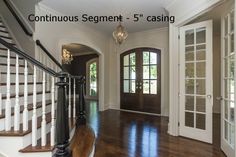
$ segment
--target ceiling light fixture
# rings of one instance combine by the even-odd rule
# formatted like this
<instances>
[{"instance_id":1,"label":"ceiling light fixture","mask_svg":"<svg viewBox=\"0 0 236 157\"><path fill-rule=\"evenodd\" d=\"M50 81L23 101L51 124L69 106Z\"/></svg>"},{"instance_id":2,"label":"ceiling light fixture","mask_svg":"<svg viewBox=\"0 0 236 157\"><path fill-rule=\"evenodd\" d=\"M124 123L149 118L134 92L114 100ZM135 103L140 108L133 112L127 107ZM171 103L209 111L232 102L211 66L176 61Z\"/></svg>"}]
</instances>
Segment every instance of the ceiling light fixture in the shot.
<instances>
[{"instance_id":1,"label":"ceiling light fixture","mask_svg":"<svg viewBox=\"0 0 236 157\"><path fill-rule=\"evenodd\" d=\"M118 43L120 46L122 44L124 40L128 37L128 34L124 27L120 24L122 23L119 23L119 24L113 33L113 38L115 39L116 43Z\"/></svg>"},{"instance_id":2,"label":"ceiling light fixture","mask_svg":"<svg viewBox=\"0 0 236 157\"><path fill-rule=\"evenodd\" d=\"M72 59L73 61L73 57L71 53L72 52L67 51L69 50L63 49L62 58L62 63L65 64L71 64Z\"/></svg>"}]
</instances>

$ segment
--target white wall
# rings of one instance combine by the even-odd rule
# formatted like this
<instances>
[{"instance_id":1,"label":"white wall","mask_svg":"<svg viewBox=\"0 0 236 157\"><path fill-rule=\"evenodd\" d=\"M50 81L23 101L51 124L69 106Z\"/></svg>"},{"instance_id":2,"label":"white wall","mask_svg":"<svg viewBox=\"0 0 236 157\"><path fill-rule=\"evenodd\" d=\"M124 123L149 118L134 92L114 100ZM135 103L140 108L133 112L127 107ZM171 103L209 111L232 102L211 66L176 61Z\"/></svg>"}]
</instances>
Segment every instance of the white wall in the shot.
<instances>
[{"instance_id":1,"label":"white wall","mask_svg":"<svg viewBox=\"0 0 236 157\"><path fill-rule=\"evenodd\" d=\"M168 46L169 46L168 41L168 28L162 28L160 29L156 29L145 31L130 34L125 42L119 46L114 44L114 40L110 39L110 69L112 69L110 72L110 78L109 82L110 96L109 94L110 100L110 108L119 109L120 109L120 54L126 51L134 48L143 47L149 47L154 48L161 49L161 70L162 74L161 83L161 114L167 116L168 116L169 107L168 109L169 101L169 69L169 63L168 59L169 55Z\"/></svg>"},{"instance_id":2,"label":"white wall","mask_svg":"<svg viewBox=\"0 0 236 157\"><path fill-rule=\"evenodd\" d=\"M108 109L109 105L109 91L108 84L103 82L109 82L109 63L108 42L108 38L101 33L95 30L80 24L65 23L55 22L56 23L50 22L35 22L35 32L34 37L40 40L43 45L47 48L55 58L61 61L61 51L62 45L73 43L77 43L85 45L91 47L99 53L99 63L101 63L99 69L100 69L99 74L100 77L99 84L100 89L99 94L99 104L100 110ZM59 13L53 10L42 5L36 5L36 15L43 15L51 13L55 15L60 15Z\"/></svg>"}]
</instances>

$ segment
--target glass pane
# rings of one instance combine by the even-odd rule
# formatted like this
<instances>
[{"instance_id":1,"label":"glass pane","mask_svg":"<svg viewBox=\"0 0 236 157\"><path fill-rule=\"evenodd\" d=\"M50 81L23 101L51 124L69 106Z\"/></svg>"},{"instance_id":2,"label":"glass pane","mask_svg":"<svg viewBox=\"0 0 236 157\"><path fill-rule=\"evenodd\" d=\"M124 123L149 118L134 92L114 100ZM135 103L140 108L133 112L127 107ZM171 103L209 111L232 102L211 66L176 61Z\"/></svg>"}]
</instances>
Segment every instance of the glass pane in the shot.
<instances>
[{"instance_id":1,"label":"glass pane","mask_svg":"<svg viewBox=\"0 0 236 157\"><path fill-rule=\"evenodd\" d=\"M197 51L201 50L205 50L206 49L206 45L204 44L200 44L202 45L197 45L196 48Z\"/></svg>"},{"instance_id":2,"label":"glass pane","mask_svg":"<svg viewBox=\"0 0 236 157\"><path fill-rule=\"evenodd\" d=\"M234 31L234 12L233 10L230 14L230 22L231 32Z\"/></svg>"},{"instance_id":3,"label":"glass pane","mask_svg":"<svg viewBox=\"0 0 236 157\"><path fill-rule=\"evenodd\" d=\"M131 66L130 69L130 78L132 79L136 79L136 71L135 66Z\"/></svg>"},{"instance_id":4,"label":"glass pane","mask_svg":"<svg viewBox=\"0 0 236 157\"><path fill-rule=\"evenodd\" d=\"M131 86L130 93L135 93L136 87L136 81L135 80L131 80L130 82Z\"/></svg>"},{"instance_id":5,"label":"glass pane","mask_svg":"<svg viewBox=\"0 0 236 157\"><path fill-rule=\"evenodd\" d=\"M206 51L204 50L200 50L196 51L196 60L206 60Z\"/></svg>"},{"instance_id":6,"label":"glass pane","mask_svg":"<svg viewBox=\"0 0 236 157\"><path fill-rule=\"evenodd\" d=\"M228 122L226 121L224 121L225 125L224 126L224 136L227 141L228 141Z\"/></svg>"},{"instance_id":7,"label":"glass pane","mask_svg":"<svg viewBox=\"0 0 236 157\"><path fill-rule=\"evenodd\" d=\"M228 88L229 86L229 91L230 93L234 93L234 80L232 79L230 79L229 82L228 86L229 84ZM234 96L233 96L229 98L231 99L229 100L234 100Z\"/></svg>"},{"instance_id":8,"label":"glass pane","mask_svg":"<svg viewBox=\"0 0 236 157\"><path fill-rule=\"evenodd\" d=\"M192 79L190 80L189 78L187 81L186 79L185 86L186 90L185 88L186 92L185 90L186 94L194 94L194 80Z\"/></svg>"},{"instance_id":9,"label":"glass pane","mask_svg":"<svg viewBox=\"0 0 236 157\"><path fill-rule=\"evenodd\" d=\"M234 55L231 56L229 62L230 60L229 66L230 70L229 68L230 72L229 70L230 74L229 72L230 76L228 77L233 78L234 78L234 72L235 68L234 59Z\"/></svg>"},{"instance_id":10,"label":"glass pane","mask_svg":"<svg viewBox=\"0 0 236 157\"><path fill-rule=\"evenodd\" d=\"M186 96L185 99L185 110L192 111L194 111L194 96Z\"/></svg>"},{"instance_id":11,"label":"glass pane","mask_svg":"<svg viewBox=\"0 0 236 157\"><path fill-rule=\"evenodd\" d=\"M145 94L149 94L149 80L143 80L143 93Z\"/></svg>"},{"instance_id":12,"label":"glass pane","mask_svg":"<svg viewBox=\"0 0 236 157\"><path fill-rule=\"evenodd\" d=\"M186 45L190 45L194 44L194 30L192 29L193 30L189 30L185 32L185 41Z\"/></svg>"},{"instance_id":13,"label":"glass pane","mask_svg":"<svg viewBox=\"0 0 236 157\"><path fill-rule=\"evenodd\" d=\"M125 66L129 65L129 55L125 55L127 56L124 56L124 66Z\"/></svg>"},{"instance_id":14,"label":"glass pane","mask_svg":"<svg viewBox=\"0 0 236 157\"><path fill-rule=\"evenodd\" d=\"M225 61L224 64L225 62L224 66L224 70L225 76L223 77L228 77L228 58L223 61Z\"/></svg>"},{"instance_id":15,"label":"glass pane","mask_svg":"<svg viewBox=\"0 0 236 157\"><path fill-rule=\"evenodd\" d=\"M124 79L129 79L129 67L124 67Z\"/></svg>"},{"instance_id":16,"label":"glass pane","mask_svg":"<svg viewBox=\"0 0 236 157\"><path fill-rule=\"evenodd\" d=\"M130 65L135 65L136 60L135 53L131 53L130 56Z\"/></svg>"},{"instance_id":17,"label":"glass pane","mask_svg":"<svg viewBox=\"0 0 236 157\"><path fill-rule=\"evenodd\" d=\"M206 71L205 73L206 67L205 69L206 65L205 62L200 62L196 63L196 76L199 77L205 77L205 75Z\"/></svg>"},{"instance_id":18,"label":"glass pane","mask_svg":"<svg viewBox=\"0 0 236 157\"><path fill-rule=\"evenodd\" d=\"M201 112L205 112L206 110L206 101L205 97L203 97L197 96L196 99L196 111Z\"/></svg>"},{"instance_id":19,"label":"glass pane","mask_svg":"<svg viewBox=\"0 0 236 157\"><path fill-rule=\"evenodd\" d=\"M157 64L157 53L151 52L150 53L150 64Z\"/></svg>"},{"instance_id":20,"label":"glass pane","mask_svg":"<svg viewBox=\"0 0 236 157\"><path fill-rule=\"evenodd\" d=\"M193 61L194 59L194 52L192 51L188 51L190 52L186 52L185 55L185 61Z\"/></svg>"},{"instance_id":21,"label":"glass pane","mask_svg":"<svg viewBox=\"0 0 236 157\"><path fill-rule=\"evenodd\" d=\"M192 127L194 127L194 114L190 112L185 112L185 126Z\"/></svg>"},{"instance_id":22,"label":"glass pane","mask_svg":"<svg viewBox=\"0 0 236 157\"><path fill-rule=\"evenodd\" d=\"M225 38L224 48L225 52L225 56L228 56L228 38Z\"/></svg>"},{"instance_id":23,"label":"glass pane","mask_svg":"<svg viewBox=\"0 0 236 157\"><path fill-rule=\"evenodd\" d=\"M205 95L205 79L200 79L196 80L196 94L203 95Z\"/></svg>"},{"instance_id":24,"label":"glass pane","mask_svg":"<svg viewBox=\"0 0 236 157\"><path fill-rule=\"evenodd\" d=\"M123 88L124 92L125 93L129 93L129 80L124 80L124 90Z\"/></svg>"},{"instance_id":25,"label":"glass pane","mask_svg":"<svg viewBox=\"0 0 236 157\"><path fill-rule=\"evenodd\" d=\"M197 44L201 43L205 43L206 41L206 28L204 27L200 28L199 27L196 31L196 42Z\"/></svg>"},{"instance_id":26,"label":"glass pane","mask_svg":"<svg viewBox=\"0 0 236 157\"><path fill-rule=\"evenodd\" d=\"M155 64L154 66L150 66L150 73L151 71L150 78L153 79L157 79L157 66Z\"/></svg>"},{"instance_id":27,"label":"glass pane","mask_svg":"<svg viewBox=\"0 0 236 157\"><path fill-rule=\"evenodd\" d=\"M230 117L230 122L234 123L234 102L230 102L230 114L229 117L230 115L229 119Z\"/></svg>"},{"instance_id":28,"label":"glass pane","mask_svg":"<svg viewBox=\"0 0 236 157\"><path fill-rule=\"evenodd\" d=\"M228 101L225 101L224 104L224 118L228 120Z\"/></svg>"},{"instance_id":29,"label":"glass pane","mask_svg":"<svg viewBox=\"0 0 236 157\"><path fill-rule=\"evenodd\" d=\"M234 132L235 128L234 130L234 125L230 125L230 143L233 147L234 145L234 136L235 130Z\"/></svg>"},{"instance_id":30,"label":"glass pane","mask_svg":"<svg viewBox=\"0 0 236 157\"><path fill-rule=\"evenodd\" d=\"M228 16L226 16L224 20L224 21L225 35L229 34L228 33Z\"/></svg>"},{"instance_id":31,"label":"glass pane","mask_svg":"<svg viewBox=\"0 0 236 157\"><path fill-rule=\"evenodd\" d=\"M186 63L185 73L185 77L188 78L194 78L194 63Z\"/></svg>"},{"instance_id":32,"label":"glass pane","mask_svg":"<svg viewBox=\"0 0 236 157\"><path fill-rule=\"evenodd\" d=\"M143 79L149 79L149 66L143 66Z\"/></svg>"},{"instance_id":33,"label":"glass pane","mask_svg":"<svg viewBox=\"0 0 236 157\"><path fill-rule=\"evenodd\" d=\"M196 128L205 130L206 126L205 128L206 124L206 118L205 114L198 114L197 112L196 117Z\"/></svg>"},{"instance_id":34,"label":"glass pane","mask_svg":"<svg viewBox=\"0 0 236 157\"><path fill-rule=\"evenodd\" d=\"M149 64L149 52L143 52L143 65L145 65Z\"/></svg>"},{"instance_id":35,"label":"glass pane","mask_svg":"<svg viewBox=\"0 0 236 157\"><path fill-rule=\"evenodd\" d=\"M157 94L157 81L155 80L151 80L150 83L150 87L151 89L150 94Z\"/></svg>"},{"instance_id":36,"label":"glass pane","mask_svg":"<svg viewBox=\"0 0 236 157\"><path fill-rule=\"evenodd\" d=\"M228 98L229 87L229 83L228 85L229 81L227 80L223 81L225 82L224 85L224 97L227 98Z\"/></svg>"},{"instance_id":37,"label":"glass pane","mask_svg":"<svg viewBox=\"0 0 236 157\"><path fill-rule=\"evenodd\" d=\"M234 34L231 34L230 37L230 52L234 52Z\"/></svg>"}]
</instances>

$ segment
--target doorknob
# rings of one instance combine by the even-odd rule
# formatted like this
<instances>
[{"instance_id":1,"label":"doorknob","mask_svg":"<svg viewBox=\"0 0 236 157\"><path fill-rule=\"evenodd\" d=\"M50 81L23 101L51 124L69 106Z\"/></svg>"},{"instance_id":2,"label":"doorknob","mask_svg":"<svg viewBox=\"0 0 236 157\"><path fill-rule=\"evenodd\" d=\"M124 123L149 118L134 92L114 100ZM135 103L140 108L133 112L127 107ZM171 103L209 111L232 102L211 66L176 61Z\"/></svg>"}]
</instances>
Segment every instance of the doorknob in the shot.
<instances>
[{"instance_id":1,"label":"doorknob","mask_svg":"<svg viewBox=\"0 0 236 157\"><path fill-rule=\"evenodd\" d=\"M220 101L224 99L222 98L224 97L220 96L215 98L217 99L215 100L219 100Z\"/></svg>"},{"instance_id":2,"label":"doorknob","mask_svg":"<svg viewBox=\"0 0 236 157\"><path fill-rule=\"evenodd\" d=\"M213 97L211 95L207 95L207 98L210 99Z\"/></svg>"}]
</instances>

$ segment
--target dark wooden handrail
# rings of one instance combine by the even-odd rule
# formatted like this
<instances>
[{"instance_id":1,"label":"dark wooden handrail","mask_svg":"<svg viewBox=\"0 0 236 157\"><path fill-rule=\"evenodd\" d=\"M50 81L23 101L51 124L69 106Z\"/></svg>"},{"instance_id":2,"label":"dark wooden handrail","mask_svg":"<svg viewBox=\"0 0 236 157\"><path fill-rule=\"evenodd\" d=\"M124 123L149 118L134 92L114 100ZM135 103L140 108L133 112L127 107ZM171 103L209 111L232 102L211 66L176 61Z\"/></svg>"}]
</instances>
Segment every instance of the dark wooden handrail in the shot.
<instances>
[{"instance_id":1,"label":"dark wooden handrail","mask_svg":"<svg viewBox=\"0 0 236 157\"><path fill-rule=\"evenodd\" d=\"M21 57L32 63L34 65L46 72L54 76L57 76L58 74L58 73L44 65L40 62L36 60L32 57L30 56L26 53L13 46L11 46L13 45L0 38L0 43L5 46L5 47L11 51L12 51Z\"/></svg>"},{"instance_id":2,"label":"dark wooden handrail","mask_svg":"<svg viewBox=\"0 0 236 157\"><path fill-rule=\"evenodd\" d=\"M40 41L41 40L36 40L36 45L38 45L46 54L62 71L63 69L62 65L51 55L51 54L42 44Z\"/></svg>"},{"instance_id":3,"label":"dark wooden handrail","mask_svg":"<svg viewBox=\"0 0 236 157\"><path fill-rule=\"evenodd\" d=\"M5 4L12 14L19 24L27 36L32 37L33 35L33 33L29 31L28 30L17 14L16 12L8 1L9 0L3 0Z\"/></svg>"}]
</instances>

